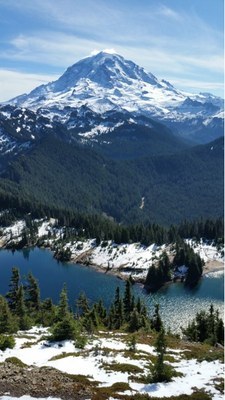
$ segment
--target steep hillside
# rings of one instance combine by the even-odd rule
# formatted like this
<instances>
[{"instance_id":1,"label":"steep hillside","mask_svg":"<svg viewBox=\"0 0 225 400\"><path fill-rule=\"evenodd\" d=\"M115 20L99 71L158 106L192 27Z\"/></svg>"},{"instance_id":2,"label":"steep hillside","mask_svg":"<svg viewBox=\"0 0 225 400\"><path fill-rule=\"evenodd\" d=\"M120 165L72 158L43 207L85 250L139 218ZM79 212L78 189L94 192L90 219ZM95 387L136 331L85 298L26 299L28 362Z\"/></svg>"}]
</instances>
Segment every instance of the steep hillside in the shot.
<instances>
[{"instance_id":1,"label":"steep hillside","mask_svg":"<svg viewBox=\"0 0 225 400\"><path fill-rule=\"evenodd\" d=\"M30 201L37 201L41 203L80 211L105 213L119 221L131 222L149 220L164 224L181 221L185 218L212 217L222 215L223 211L223 138L219 139L210 144L198 146L175 154L150 157L127 161L115 161L106 159L92 150L63 142L51 136L49 136L39 142L38 146L30 150L26 156L19 156L4 173L0 180L0 188L2 192Z\"/></svg>"}]
</instances>

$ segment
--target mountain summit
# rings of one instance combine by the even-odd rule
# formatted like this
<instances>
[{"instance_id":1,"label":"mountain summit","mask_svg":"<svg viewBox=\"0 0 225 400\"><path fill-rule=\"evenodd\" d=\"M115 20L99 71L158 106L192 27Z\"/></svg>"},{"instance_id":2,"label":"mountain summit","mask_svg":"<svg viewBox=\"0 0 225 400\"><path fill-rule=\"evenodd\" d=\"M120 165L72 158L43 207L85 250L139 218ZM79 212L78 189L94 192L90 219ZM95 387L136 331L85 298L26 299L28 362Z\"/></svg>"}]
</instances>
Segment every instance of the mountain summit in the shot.
<instances>
[{"instance_id":1,"label":"mountain summit","mask_svg":"<svg viewBox=\"0 0 225 400\"><path fill-rule=\"evenodd\" d=\"M143 68L140 67L131 61L126 60L120 55L102 51L97 54L83 59L67 69L65 73L53 84L53 90L56 91L66 90L74 87L82 80L91 81L106 88L114 88L115 85L123 84L132 84L133 80L137 80L147 82L153 85L157 85L158 82L155 76L150 73L145 72Z\"/></svg>"},{"instance_id":2,"label":"mountain summit","mask_svg":"<svg viewBox=\"0 0 225 400\"><path fill-rule=\"evenodd\" d=\"M146 119L153 119L164 124L177 134L200 143L207 142L223 135L223 100L211 94L205 93L195 94L187 93L177 89L169 82L157 79L153 74L140 67L132 61L127 60L119 54L108 51L101 51L96 54L85 58L70 66L58 80L38 87L29 93L15 98L7 103L13 106L25 108L49 119L47 125L51 127L52 121L65 125L68 129L77 128L81 134L85 133L86 139L93 136L93 129L98 128L99 132L107 133L107 127L111 129L129 119L139 124L151 126L152 122L147 122ZM119 113L121 119L113 118L113 122L108 120L108 113ZM84 129L87 124L87 119L81 120L88 113L89 117L88 130ZM95 123L97 114L97 119L104 119L104 123L99 125L99 121Z\"/></svg>"}]
</instances>

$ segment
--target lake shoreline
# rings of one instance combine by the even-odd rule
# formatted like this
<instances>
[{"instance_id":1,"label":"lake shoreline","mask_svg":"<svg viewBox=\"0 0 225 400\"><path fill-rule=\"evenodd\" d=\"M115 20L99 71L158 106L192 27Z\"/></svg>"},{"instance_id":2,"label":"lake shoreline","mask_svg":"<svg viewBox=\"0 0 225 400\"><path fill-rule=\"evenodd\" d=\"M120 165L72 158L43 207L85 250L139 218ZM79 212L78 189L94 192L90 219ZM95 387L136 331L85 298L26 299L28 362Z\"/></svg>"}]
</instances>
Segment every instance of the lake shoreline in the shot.
<instances>
[{"instance_id":1,"label":"lake shoreline","mask_svg":"<svg viewBox=\"0 0 225 400\"><path fill-rule=\"evenodd\" d=\"M106 268L96 264L90 262L86 263L79 260L79 262L72 258L68 261L73 264L77 264L85 266L105 275L110 275L116 277L122 281L126 281L131 278L133 284L137 284L141 285L143 289L144 289L148 292L156 292L162 288L178 282L184 282L183 278L172 279L172 280L166 282L156 290L150 289L145 286L145 279L136 277L136 279L130 274L125 275L119 271L119 268L111 269L113 268ZM220 273L224 273L224 264L216 260L214 261L207 261L203 268L203 272L200 280L205 277L209 274Z\"/></svg>"}]
</instances>

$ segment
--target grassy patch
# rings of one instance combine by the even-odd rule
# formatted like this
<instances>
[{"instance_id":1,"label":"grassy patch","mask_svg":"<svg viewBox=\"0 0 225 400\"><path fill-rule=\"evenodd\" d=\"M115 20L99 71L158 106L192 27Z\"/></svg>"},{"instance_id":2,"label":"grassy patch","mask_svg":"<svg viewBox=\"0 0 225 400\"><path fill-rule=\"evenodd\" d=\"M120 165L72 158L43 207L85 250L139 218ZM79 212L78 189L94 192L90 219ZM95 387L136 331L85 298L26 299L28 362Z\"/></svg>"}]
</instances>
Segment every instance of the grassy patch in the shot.
<instances>
[{"instance_id":1,"label":"grassy patch","mask_svg":"<svg viewBox=\"0 0 225 400\"><path fill-rule=\"evenodd\" d=\"M201 391L196 391L194 392L190 395L183 394L183 395L167 397L163 397L162 400L212 400L212 397L208 394L203 391L199 390ZM150 397L146 394L138 394L137 392L137 394L129 396L125 396L121 398L124 400L151 400L159 400L159 398L157 397Z\"/></svg>"},{"instance_id":2,"label":"grassy patch","mask_svg":"<svg viewBox=\"0 0 225 400\"><path fill-rule=\"evenodd\" d=\"M74 353L75 352L66 353L64 352L60 354L52 357L47 361L54 361L68 357L72 356L75 357L79 356L81 354L80 352Z\"/></svg>"},{"instance_id":3,"label":"grassy patch","mask_svg":"<svg viewBox=\"0 0 225 400\"><path fill-rule=\"evenodd\" d=\"M21 360L16 357L8 357L10 358L6 358L5 361L5 362L10 363L17 366L24 368L27 367L27 364L23 363Z\"/></svg>"},{"instance_id":4,"label":"grassy patch","mask_svg":"<svg viewBox=\"0 0 225 400\"><path fill-rule=\"evenodd\" d=\"M28 342L24 342L21 346L21 349L28 348L30 348L34 345L38 343L38 341L32 342L34 341L26 341Z\"/></svg>"},{"instance_id":5,"label":"grassy patch","mask_svg":"<svg viewBox=\"0 0 225 400\"><path fill-rule=\"evenodd\" d=\"M164 359L164 360L169 362L172 363L177 362L177 360L173 355L169 354L165 354Z\"/></svg>"},{"instance_id":6,"label":"grassy patch","mask_svg":"<svg viewBox=\"0 0 225 400\"><path fill-rule=\"evenodd\" d=\"M217 390L222 394L224 394L224 379L222 378L217 378L213 380L214 385L216 390Z\"/></svg>"},{"instance_id":7,"label":"grassy patch","mask_svg":"<svg viewBox=\"0 0 225 400\"><path fill-rule=\"evenodd\" d=\"M135 365L131 364L121 363L117 363L111 364L103 363L102 366L105 370L110 371L118 372L131 373L139 373L143 372L143 369Z\"/></svg>"},{"instance_id":8,"label":"grassy patch","mask_svg":"<svg viewBox=\"0 0 225 400\"><path fill-rule=\"evenodd\" d=\"M113 398L116 396L117 399L124 399L128 397L117 393L119 392L123 392L127 390L131 390L131 389L128 383L120 382L118 382L109 387L105 387L97 388L96 391L92 397L92 400L108 400L109 398Z\"/></svg>"},{"instance_id":9,"label":"grassy patch","mask_svg":"<svg viewBox=\"0 0 225 400\"><path fill-rule=\"evenodd\" d=\"M37 336L31 335L21 334L17 334L15 337L19 339L27 339L32 340L33 339L37 339Z\"/></svg>"},{"instance_id":10,"label":"grassy patch","mask_svg":"<svg viewBox=\"0 0 225 400\"><path fill-rule=\"evenodd\" d=\"M181 340L169 335L169 336L166 337L168 347L172 349L179 349L183 351L182 353L182 357L188 359L196 358L199 361L207 360L205 361L213 361L218 359L219 360L223 362L224 360L224 353L223 349L214 347L206 343L193 342Z\"/></svg>"},{"instance_id":11,"label":"grassy patch","mask_svg":"<svg viewBox=\"0 0 225 400\"><path fill-rule=\"evenodd\" d=\"M110 387L102 388L97 389L97 390L94 395L93 394L92 400L108 400L110 396L111 398L116 397L116 399L123 400L159 400L159 398L157 397L151 396L151 397L147 394L143 394L137 393L133 395L125 395L121 393L119 394L116 393L113 388L114 384ZM163 397L162 400L212 400L212 396L203 391L199 390L194 392L190 395L183 394L183 395L167 397ZM126 389L123 390L130 390L130 388L128 384ZM122 390L118 390L118 392L122 392Z\"/></svg>"}]
</instances>

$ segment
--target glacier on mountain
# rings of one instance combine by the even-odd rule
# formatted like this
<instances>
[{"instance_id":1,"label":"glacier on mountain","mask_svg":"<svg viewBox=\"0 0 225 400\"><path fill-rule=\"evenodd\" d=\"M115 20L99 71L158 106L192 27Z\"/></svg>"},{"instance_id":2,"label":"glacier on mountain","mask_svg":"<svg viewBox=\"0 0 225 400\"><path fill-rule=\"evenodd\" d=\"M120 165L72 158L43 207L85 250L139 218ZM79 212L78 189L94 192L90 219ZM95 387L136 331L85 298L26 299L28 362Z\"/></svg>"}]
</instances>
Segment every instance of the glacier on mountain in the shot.
<instances>
[{"instance_id":1,"label":"glacier on mountain","mask_svg":"<svg viewBox=\"0 0 225 400\"><path fill-rule=\"evenodd\" d=\"M6 102L0 108L0 122L13 119L15 128L22 136L26 130L27 137L32 128L36 131L31 134L38 136L37 131L54 129L54 124L61 124L69 130L74 129L78 130L78 134L90 140L100 132L107 133L107 123L110 131L121 123L121 114L127 120L127 114L136 124L139 117L138 123L142 125L141 117L153 119L164 124L177 134L192 139L198 143L204 143L223 135L223 99L208 93L191 94L177 89L170 83L165 80L159 80L151 73L140 67L133 62L125 59L120 55L111 50L106 50L87 57L70 66L58 80L37 87L28 94L24 94ZM151 120L147 123L145 119L144 125L151 126ZM119 113L119 121L115 116ZM10 111L6 107L11 107Z\"/></svg>"}]
</instances>

